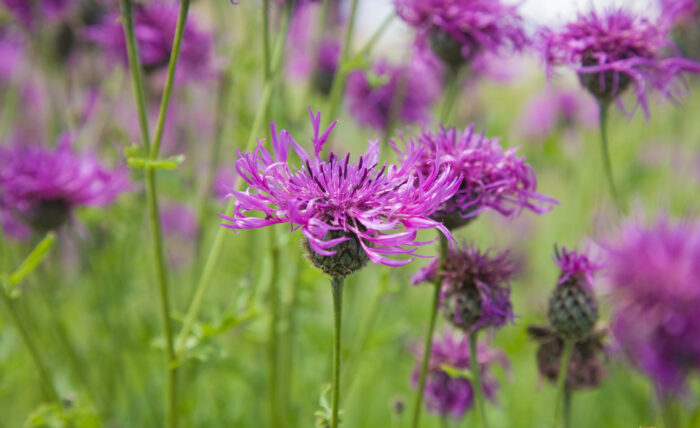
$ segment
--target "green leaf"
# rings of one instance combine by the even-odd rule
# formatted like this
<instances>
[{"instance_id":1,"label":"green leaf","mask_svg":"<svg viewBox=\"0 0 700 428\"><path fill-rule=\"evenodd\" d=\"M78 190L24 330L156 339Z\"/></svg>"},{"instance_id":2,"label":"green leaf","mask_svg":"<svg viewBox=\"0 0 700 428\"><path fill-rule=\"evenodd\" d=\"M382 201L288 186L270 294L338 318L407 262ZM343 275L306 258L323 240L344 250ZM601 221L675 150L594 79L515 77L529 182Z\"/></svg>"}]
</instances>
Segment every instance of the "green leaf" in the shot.
<instances>
[{"instance_id":1,"label":"green leaf","mask_svg":"<svg viewBox=\"0 0 700 428\"><path fill-rule=\"evenodd\" d=\"M55 242L55 232L49 232L36 246L23 262L20 265L16 271L7 277L7 282L9 287L6 291L12 296L17 296L16 286L40 264L47 254Z\"/></svg>"},{"instance_id":2,"label":"green leaf","mask_svg":"<svg viewBox=\"0 0 700 428\"><path fill-rule=\"evenodd\" d=\"M439 368L445 372L446 374L452 378L459 378L466 379L472 382L473 376L472 372L468 369L463 369L452 366L446 364L442 364Z\"/></svg>"}]
</instances>

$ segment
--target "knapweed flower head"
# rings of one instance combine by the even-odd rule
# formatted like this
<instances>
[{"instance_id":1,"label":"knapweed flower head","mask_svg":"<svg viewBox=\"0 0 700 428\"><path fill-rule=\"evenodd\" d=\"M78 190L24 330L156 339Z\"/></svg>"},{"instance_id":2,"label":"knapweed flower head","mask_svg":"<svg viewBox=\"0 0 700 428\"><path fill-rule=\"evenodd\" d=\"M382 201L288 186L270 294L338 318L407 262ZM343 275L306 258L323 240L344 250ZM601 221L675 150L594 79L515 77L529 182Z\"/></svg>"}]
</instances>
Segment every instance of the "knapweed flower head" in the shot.
<instances>
[{"instance_id":1,"label":"knapweed flower head","mask_svg":"<svg viewBox=\"0 0 700 428\"><path fill-rule=\"evenodd\" d=\"M648 117L647 95L649 88L654 88L671 100L675 100L685 92L682 72L700 73L700 64L685 58L668 55L677 50L668 38L668 26L660 22L655 22L621 9L610 9L602 13L592 10L586 14L580 14L576 21L570 22L560 29L544 29L538 33L549 76L553 66L567 66L578 74L581 84L600 102L607 103L614 100L630 86L634 87L637 103Z\"/></svg>"},{"instance_id":2,"label":"knapweed flower head","mask_svg":"<svg viewBox=\"0 0 700 428\"><path fill-rule=\"evenodd\" d=\"M694 222L671 223L667 220L662 219L650 226L631 222L625 225L619 235L608 243L607 259L614 310L611 326L616 340L632 362L652 379L660 390L669 393L682 392L689 374L700 369L700 318L697 313L700 303L700 225Z\"/></svg>"},{"instance_id":3,"label":"knapweed flower head","mask_svg":"<svg viewBox=\"0 0 700 428\"><path fill-rule=\"evenodd\" d=\"M456 419L460 419L474 404L474 392L472 382L466 378L455 375L457 370L470 370L470 353L467 335L456 337L447 332L432 343L425 388L424 392L426 405L429 411L445 416L451 416ZM481 380L484 393L487 398L494 401L499 386L497 381L491 373L491 366L498 361L503 367L508 367L508 361L503 353L489 347L483 343L479 343L477 347L477 358L481 371ZM415 351L417 361L412 376L413 387L417 385L422 363L422 352Z\"/></svg>"},{"instance_id":4,"label":"knapweed flower head","mask_svg":"<svg viewBox=\"0 0 700 428\"><path fill-rule=\"evenodd\" d=\"M420 60L416 59L406 66L395 66L382 61L378 62L369 70L356 70L349 75L346 92L348 100L350 113L359 124L382 130L388 127L391 120L401 123L411 124L416 123L426 123L430 118L430 106L440 97L441 85L436 72L427 64Z\"/></svg>"},{"instance_id":5,"label":"knapweed flower head","mask_svg":"<svg viewBox=\"0 0 700 428\"><path fill-rule=\"evenodd\" d=\"M596 126L598 122L598 109L594 101L578 91L567 89L548 89L533 96L526 105L518 123L518 127L525 136L532 139L545 138L560 130L571 130L575 132L582 128L590 128Z\"/></svg>"},{"instance_id":6,"label":"knapweed flower head","mask_svg":"<svg viewBox=\"0 0 700 428\"><path fill-rule=\"evenodd\" d=\"M476 134L473 123L463 131L441 127L436 133L425 130L414 140L423 150L416 169L424 174L436 167L449 169L460 182L459 190L453 197L446 201L432 214L432 218L444 223L448 229L455 229L468 223L484 210L494 210L506 216L517 214L521 209L528 209L539 214L548 212L555 200L536 192L537 182L533 169L521 157L517 157L517 148L504 149L497 138L488 138L483 134Z\"/></svg>"},{"instance_id":7,"label":"knapweed flower head","mask_svg":"<svg viewBox=\"0 0 700 428\"><path fill-rule=\"evenodd\" d=\"M519 50L527 44L527 38L522 27L522 20L517 11L517 7L504 5L500 0L395 0L397 13L404 21L418 29L419 42L428 42L433 50L447 65L455 67L472 60L479 53L501 54L504 50Z\"/></svg>"},{"instance_id":8,"label":"knapweed flower head","mask_svg":"<svg viewBox=\"0 0 700 428\"><path fill-rule=\"evenodd\" d=\"M153 72L167 68L170 58L179 10L178 2L158 0L150 2L134 4L133 10L134 30L141 63L147 72ZM193 16L189 16L186 22L178 63L177 74L178 78L189 79L211 76L211 55L213 39L211 35L199 30ZM83 33L86 38L101 45L109 55L128 65L128 59L124 32L119 12L115 10L99 24L87 27Z\"/></svg>"},{"instance_id":9,"label":"knapweed flower head","mask_svg":"<svg viewBox=\"0 0 700 428\"><path fill-rule=\"evenodd\" d=\"M578 340L588 335L592 330L598 319L598 306L593 291L593 274L603 266L594 262L586 255L575 250L568 251L564 246L559 250L555 245L555 261L560 270L559 278L556 286L550 297L549 303L548 316L550 322L559 335L567 339L574 339Z\"/></svg>"},{"instance_id":10,"label":"knapweed flower head","mask_svg":"<svg viewBox=\"0 0 700 428\"><path fill-rule=\"evenodd\" d=\"M122 170L110 171L103 167L95 156L78 154L71 149L69 136L64 136L59 141L56 148L52 150L34 145L6 147L0 148L0 199L3 207L36 230L43 231L55 229L68 219L73 209L80 206L103 206L113 201L118 194L129 188L126 172Z\"/></svg>"},{"instance_id":11,"label":"knapweed flower head","mask_svg":"<svg viewBox=\"0 0 700 428\"><path fill-rule=\"evenodd\" d=\"M606 374L601 359L605 354L606 349L603 342L608 330L604 325L598 325L591 334L580 340L575 342L566 377L566 387L573 390L587 389L598 387ZM530 326L527 330L530 337L539 343L536 355L538 370L541 376L552 384L556 383L558 378L564 346L564 339L558 335L550 326Z\"/></svg>"},{"instance_id":12,"label":"knapweed flower head","mask_svg":"<svg viewBox=\"0 0 700 428\"><path fill-rule=\"evenodd\" d=\"M458 185L448 170L417 176L412 172L421 153L420 147L408 146L406 154L408 160L399 166L391 164L378 165L379 141L370 142L367 152L356 162L350 162L350 154L340 158L332 152L326 161L321 158L321 151L337 121L321 133L320 112L316 115L311 114L314 132L312 157L284 130L278 133L271 124L272 154L260 142L253 152L240 153L236 166L238 176L249 185L244 191L232 190L229 196L233 199L235 209L232 217L221 216L230 223L223 225L235 230L260 228L280 223L289 223L293 231L300 229L306 239L312 261L331 276L345 276L360 267L368 260L390 266L400 266L411 262L418 246L429 243L416 240L419 230L437 228L451 240L451 234L440 223L429 218L429 214L441 203L452 196ZM288 161L290 146L302 160L299 167L289 166ZM409 255L408 259L397 260L388 256Z\"/></svg>"},{"instance_id":13,"label":"knapweed flower head","mask_svg":"<svg viewBox=\"0 0 700 428\"><path fill-rule=\"evenodd\" d=\"M514 274L515 269L507 251L499 253L481 252L473 246L463 246L449 249L442 264L441 306L446 319L458 328L467 331L474 331L481 328L492 327L497 328L512 320L514 316L510 299L510 290L509 283ZM413 278L414 283L435 280L438 273L439 265L437 259L419 271Z\"/></svg>"}]
</instances>

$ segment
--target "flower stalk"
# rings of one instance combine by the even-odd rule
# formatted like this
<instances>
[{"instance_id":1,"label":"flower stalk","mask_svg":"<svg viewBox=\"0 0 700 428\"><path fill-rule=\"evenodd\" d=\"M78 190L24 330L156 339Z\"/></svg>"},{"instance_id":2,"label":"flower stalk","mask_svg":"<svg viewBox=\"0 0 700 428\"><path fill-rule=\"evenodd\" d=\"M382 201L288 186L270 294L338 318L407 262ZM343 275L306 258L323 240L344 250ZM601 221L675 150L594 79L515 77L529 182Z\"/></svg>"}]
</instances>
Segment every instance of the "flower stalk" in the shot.
<instances>
[{"instance_id":1,"label":"flower stalk","mask_svg":"<svg viewBox=\"0 0 700 428\"><path fill-rule=\"evenodd\" d=\"M609 152L608 139L607 133L610 102L604 101L599 101L599 120L601 144L601 152L604 169L609 189L618 210L622 211L621 201L617 189L615 185Z\"/></svg>"},{"instance_id":2,"label":"flower stalk","mask_svg":"<svg viewBox=\"0 0 700 428\"><path fill-rule=\"evenodd\" d=\"M473 377L472 384L477 411L482 427L488 428L488 425L485 408L485 397L483 389L483 385L481 379L481 368L478 362L477 345L477 339L478 331L473 331L468 334L470 351L470 370Z\"/></svg>"},{"instance_id":3,"label":"flower stalk","mask_svg":"<svg viewBox=\"0 0 700 428\"><path fill-rule=\"evenodd\" d=\"M343 293L344 277L332 277L331 284L333 298L334 320L334 337L333 360L332 389L332 405L331 428L337 428L339 424L339 419L338 417L339 411L341 352L341 332L342 310L342 297Z\"/></svg>"},{"instance_id":4,"label":"flower stalk","mask_svg":"<svg viewBox=\"0 0 700 428\"><path fill-rule=\"evenodd\" d=\"M554 421L555 427L561 426L561 419L564 397L566 393L566 382L568 369L574 349L575 341L571 339L565 339L560 365L559 374L557 380L555 405L554 408Z\"/></svg>"}]
</instances>

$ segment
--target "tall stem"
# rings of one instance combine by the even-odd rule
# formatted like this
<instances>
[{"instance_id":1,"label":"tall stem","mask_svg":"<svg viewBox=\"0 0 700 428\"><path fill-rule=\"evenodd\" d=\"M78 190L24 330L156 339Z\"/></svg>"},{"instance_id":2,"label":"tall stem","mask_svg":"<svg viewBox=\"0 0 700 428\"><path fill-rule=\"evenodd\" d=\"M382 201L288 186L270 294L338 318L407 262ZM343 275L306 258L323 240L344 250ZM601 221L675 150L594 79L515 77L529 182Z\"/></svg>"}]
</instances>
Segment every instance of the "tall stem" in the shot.
<instances>
[{"instance_id":1,"label":"tall stem","mask_svg":"<svg viewBox=\"0 0 700 428\"><path fill-rule=\"evenodd\" d=\"M448 121L459 92L459 87L461 80L461 68L454 70L448 70L448 80L445 89L445 93L443 103L440 112L440 122L445 123Z\"/></svg>"},{"instance_id":2,"label":"tall stem","mask_svg":"<svg viewBox=\"0 0 700 428\"><path fill-rule=\"evenodd\" d=\"M608 115L610 103L602 100L599 104L599 120L601 144L601 151L603 164L609 189L618 210L622 212L622 207L618 192L615 183L610 159L607 133Z\"/></svg>"},{"instance_id":3,"label":"tall stem","mask_svg":"<svg viewBox=\"0 0 700 428\"><path fill-rule=\"evenodd\" d=\"M337 428L339 421L338 417L339 409L340 381L341 338L342 299L344 281L344 277L332 277L331 284L333 297L334 319L334 335L333 364L332 387L332 411L331 428Z\"/></svg>"},{"instance_id":4,"label":"tall stem","mask_svg":"<svg viewBox=\"0 0 700 428\"><path fill-rule=\"evenodd\" d=\"M263 54L264 72L264 76L265 80L268 80L271 72L270 57L269 25L269 18L270 0L263 0L262 16L263 22Z\"/></svg>"},{"instance_id":5,"label":"tall stem","mask_svg":"<svg viewBox=\"0 0 700 428\"><path fill-rule=\"evenodd\" d=\"M53 402L58 403L60 400L59 396L52 383L48 371L42 361L38 350L21 320L12 301L7 294L3 283L0 291L0 295L15 326L20 334L21 338L30 354L41 380L48 398Z\"/></svg>"},{"instance_id":6,"label":"tall stem","mask_svg":"<svg viewBox=\"0 0 700 428\"><path fill-rule=\"evenodd\" d=\"M485 410L485 398L483 390L483 385L481 381L481 369L478 362L477 338L478 332L474 331L468 334L470 353L470 370L473 377L472 386L474 393L476 405L478 409L478 413L481 420L482 427L486 428L488 427L488 423Z\"/></svg>"},{"instance_id":7,"label":"tall stem","mask_svg":"<svg viewBox=\"0 0 700 428\"><path fill-rule=\"evenodd\" d=\"M565 339L560 364L560 368L557 381L557 389L554 410L554 421L556 428L561 425L560 417L562 410L562 402L565 394L567 373L573 352L575 341L570 339Z\"/></svg>"},{"instance_id":8,"label":"tall stem","mask_svg":"<svg viewBox=\"0 0 700 428\"><path fill-rule=\"evenodd\" d=\"M573 398L571 388L565 387L564 397L563 410L564 428L571 428L571 416L572 398Z\"/></svg>"},{"instance_id":9,"label":"tall stem","mask_svg":"<svg viewBox=\"0 0 700 428\"><path fill-rule=\"evenodd\" d=\"M422 403L425 385L427 377L427 371L431 354L432 341L437 317L442 279L443 279L443 264L447 252L448 244L447 240L442 234L440 237L440 255L438 271L433 285L434 289L428 331L426 336L422 362L419 378L418 387L414 408L412 427L417 428L419 425L419 421L422 408Z\"/></svg>"},{"instance_id":10,"label":"tall stem","mask_svg":"<svg viewBox=\"0 0 700 428\"><path fill-rule=\"evenodd\" d=\"M268 230L270 238L272 265L270 268L271 272L271 276L269 286L270 323L268 333L268 348L269 380L268 390L270 410L270 427L276 428L281 426L280 414L279 395L278 391L279 383L279 366L278 362L279 348L279 340L278 329L280 314L279 295L279 291L277 283L277 275L279 268L279 248L275 230Z\"/></svg>"},{"instance_id":11,"label":"tall stem","mask_svg":"<svg viewBox=\"0 0 700 428\"><path fill-rule=\"evenodd\" d=\"M352 0L350 15L346 32L337 74L333 82L326 110L328 119L331 120L336 116L345 84L348 72L347 68L347 64L352 46L354 26L358 4L358 0Z\"/></svg>"}]
</instances>

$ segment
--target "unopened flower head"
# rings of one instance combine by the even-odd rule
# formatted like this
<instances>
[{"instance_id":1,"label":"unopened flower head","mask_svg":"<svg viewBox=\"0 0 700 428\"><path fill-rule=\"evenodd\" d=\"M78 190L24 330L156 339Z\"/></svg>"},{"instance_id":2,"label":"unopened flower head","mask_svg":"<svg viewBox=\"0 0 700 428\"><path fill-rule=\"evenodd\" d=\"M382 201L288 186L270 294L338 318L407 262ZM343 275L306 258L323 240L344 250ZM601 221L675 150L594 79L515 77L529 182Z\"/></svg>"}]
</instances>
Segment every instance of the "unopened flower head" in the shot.
<instances>
[{"instance_id":1,"label":"unopened flower head","mask_svg":"<svg viewBox=\"0 0 700 428\"><path fill-rule=\"evenodd\" d=\"M492 327L497 328L514 319L510 297L509 282L513 276L515 270L507 252L497 253L481 252L472 246L454 247L447 252L443 265L442 276L441 305L447 320L460 329L467 331L474 331L481 328ZM414 275L414 283L435 280L439 264L437 259Z\"/></svg>"},{"instance_id":2,"label":"unopened flower head","mask_svg":"<svg viewBox=\"0 0 700 428\"><path fill-rule=\"evenodd\" d=\"M588 256L575 250L568 251L564 246L560 250L555 247L555 262L561 270L557 284L551 295L549 302L548 317L551 324L559 335L567 339L579 340L587 336L592 330L598 319L598 305L592 290L593 280L593 274L602 266L591 261Z\"/></svg>"},{"instance_id":3,"label":"unopened flower head","mask_svg":"<svg viewBox=\"0 0 700 428\"><path fill-rule=\"evenodd\" d=\"M472 60L481 53L499 54L506 50L519 50L527 44L527 38L522 28L522 20L516 11L517 7L505 5L499 0L395 0L398 15L410 25L418 29L419 42L428 42L435 53L449 66L455 67Z\"/></svg>"},{"instance_id":4,"label":"unopened flower head","mask_svg":"<svg viewBox=\"0 0 700 428\"><path fill-rule=\"evenodd\" d=\"M612 329L617 341L633 363L649 376L661 391L672 393L682 392L689 374L700 369L700 317L696 314L700 304L700 225L692 222L671 223L663 219L650 226L630 222L625 225L620 234L608 244L608 266L615 308L612 323Z\"/></svg>"},{"instance_id":5,"label":"unopened flower head","mask_svg":"<svg viewBox=\"0 0 700 428\"><path fill-rule=\"evenodd\" d=\"M441 86L437 74L428 64L416 58L408 66L394 66L382 61L376 63L369 71L357 70L348 75L347 94L351 114L359 124L369 126L379 130L384 130L388 127L391 120L401 123L411 124L415 123L424 124L430 119L430 107L440 96Z\"/></svg>"},{"instance_id":6,"label":"unopened flower head","mask_svg":"<svg viewBox=\"0 0 700 428\"><path fill-rule=\"evenodd\" d=\"M474 393L472 381L445 370L456 371L470 369L470 350L467 336L456 337L448 333L444 333L442 337L435 340L432 345L425 388L425 400L428 410L434 413L459 419L474 406ZM479 342L477 349L477 360L480 366L482 387L486 398L494 401L499 384L491 373L491 366L497 362L507 368L508 362L504 354ZM417 386L422 360L422 352L416 352L417 359L412 378L413 384Z\"/></svg>"},{"instance_id":7,"label":"unopened flower head","mask_svg":"<svg viewBox=\"0 0 700 428\"><path fill-rule=\"evenodd\" d=\"M484 210L494 210L506 216L517 214L521 209L528 209L539 214L547 213L556 200L536 192L537 182L534 171L522 158L516 155L517 148L503 149L497 138L488 138L483 134L476 134L473 123L463 131L442 127L435 133L425 130L415 140L423 149L418 166L418 171L429 171L437 166L440 170L447 167L460 182L459 190L453 197L444 203L432 214L433 218L444 223L447 228L454 229L465 225Z\"/></svg>"},{"instance_id":8,"label":"unopened flower head","mask_svg":"<svg viewBox=\"0 0 700 428\"><path fill-rule=\"evenodd\" d=\"M128 188L128 179L124 170L110 171L104 168L93 155L78 155L70 147L70 139L65 135L58 143L56 149L51 150L38 146L25 146L3 147L0 151L0 200L4 209L39 231L56 229L68 219L73 208L81 206L101 206L112 202L117 195Z\"/></svg>"},{"instance_id":9,"label":"unopened flower head","mask_svg":"<svg viewBox=\"0 0 700 428\"><path fill-rule=\"evenodd\" d=\"M677 50L668 38L668 26L661 22L657 23L621 9L610 9L602 13L593 10L585 14L580 14L576 20L559 29L544 29L539 32L539 39L549 75L553 66L566 66L576 71L583 86L601 102L606 103L614 100L629 87L633 87L639 105L648 117L647 91L652 88L674 101L686 91L681 76L683 72L700 73L700 64L685 58L669 55Z\"/></svg>"},{"instance_id":10,"label":"unopened flower head","mask_svg":"<svg viewBox=\"0 0 700 428\"><path fill-rule=\"evenodd\" d=\"M418 230L436 228L452 240L448 230L438 222L429 218L429 214L441 203L452 196L459 184L447 169L439 173L435 168L430 174L415 176L414 169L422 150L418 147L408 146L405 155L408 159L399 166L390 164L378 165L379 141L370 142L367 152L356 162L350 162L350 155L339 157L331 152L327 161L321 159L321 152L336 122L334 122L322 133L320 127L320 113L311 116L314 130L313 145L314 152L312 157L284 130L278 133L272 123L272 154L260 143L253 152L240 153L236 166L239 177L249 185L244 191L232 190L229 196L234 199L235 212L232 217L221 216L230 223L223 225L233 229L254 229L280 223L289 223L293 230L301 229L308 243L311 257L316 265L332 276L344 276L362 265L364 256L374 263L396 266L407 264L412 260L418 246L429 243L417 240ZM287 164L290 146L302 160L299 168ZM411 257L398 260L389 256L406 255Z\"/></svg>"}]
</instances>

